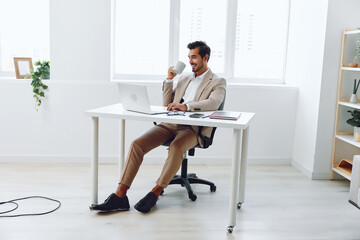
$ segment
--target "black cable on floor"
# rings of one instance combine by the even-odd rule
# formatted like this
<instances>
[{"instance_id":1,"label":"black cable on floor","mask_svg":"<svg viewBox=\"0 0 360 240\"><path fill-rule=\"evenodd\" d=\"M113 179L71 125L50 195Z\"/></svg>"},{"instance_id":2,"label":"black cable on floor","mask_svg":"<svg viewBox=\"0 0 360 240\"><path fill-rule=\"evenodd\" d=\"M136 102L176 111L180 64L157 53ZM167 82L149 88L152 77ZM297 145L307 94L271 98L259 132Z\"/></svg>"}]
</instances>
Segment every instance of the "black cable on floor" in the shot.
<instances>
[{"instance_id":1,"label":"black cable on floor","mask_svg":"<svg viewBox=\"0 0 360 240\"><path fill-rule=\"evenodd\" d=\"M12 204L16 206L12 209L2 212L0 212L0 218L5 217L11 217L30 216L35 216L48 214L55 211L60 208L61 204L61 202L57 200L51 198L40 196L30 196L28 197L20 198L7 201L3 202L0 202L0 205L7 204ZM18 210L19 204L15 202L28 199L32 199L30 198L39 198L44 199L58 203L58 206L54 209L46 212L34 213L21 214L13 215L2 215L16 210L17 208Z\"/></svg>"}]
</instances>

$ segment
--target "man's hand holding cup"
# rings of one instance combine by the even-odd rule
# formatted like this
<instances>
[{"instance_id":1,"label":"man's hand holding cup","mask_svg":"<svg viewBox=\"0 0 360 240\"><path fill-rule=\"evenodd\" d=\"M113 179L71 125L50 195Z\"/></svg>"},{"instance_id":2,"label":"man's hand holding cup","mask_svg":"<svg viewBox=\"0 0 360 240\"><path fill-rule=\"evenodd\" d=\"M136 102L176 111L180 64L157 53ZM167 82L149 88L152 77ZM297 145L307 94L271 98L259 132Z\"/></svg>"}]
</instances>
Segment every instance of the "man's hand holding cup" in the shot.
<instances>
[{"instance_id":1,"label":"man's hand holding cup","mask_svg":"<svg viewBox=\"0 0 360 240\"><path fill-rule=\"evenodd\" d=\"M168 71L168 75L167 79L172 79L177 75L181 74L185 68L186 67L185 63L184 63L180 61L178 61L175 66L169 68Z\"/></svg>"}]
</instances>

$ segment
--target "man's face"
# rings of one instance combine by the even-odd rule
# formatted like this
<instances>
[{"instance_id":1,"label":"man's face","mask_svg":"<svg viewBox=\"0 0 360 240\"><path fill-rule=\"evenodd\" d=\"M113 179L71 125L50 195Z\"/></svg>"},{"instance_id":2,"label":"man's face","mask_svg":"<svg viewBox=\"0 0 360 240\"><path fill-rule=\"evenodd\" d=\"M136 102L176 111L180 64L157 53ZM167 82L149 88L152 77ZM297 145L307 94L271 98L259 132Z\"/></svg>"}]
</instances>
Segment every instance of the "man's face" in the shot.
<instances>
[{"instance_id":1,"label":"man's face","mask_svg":"<svg viewBox=\"0 0 360 240\"><path fill-rule=\"evenodd\" d=\"M207 55L204 56L204 58L201 58L200 54L199 56L199 49L198 47L194 49L192 49L190 50L188 55L189 59L189 62L191 66L192 70L192 72L196 73L202 70L204 69L202 68L206 68L207 64Z\"/></svg>"}]
</instances>

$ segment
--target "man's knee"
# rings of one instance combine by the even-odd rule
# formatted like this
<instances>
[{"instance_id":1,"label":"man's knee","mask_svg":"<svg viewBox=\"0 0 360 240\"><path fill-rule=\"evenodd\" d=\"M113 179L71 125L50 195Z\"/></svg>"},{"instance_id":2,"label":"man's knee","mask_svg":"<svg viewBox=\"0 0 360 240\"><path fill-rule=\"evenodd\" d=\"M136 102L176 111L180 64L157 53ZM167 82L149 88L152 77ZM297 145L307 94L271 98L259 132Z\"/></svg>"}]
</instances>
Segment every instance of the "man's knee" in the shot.
<instances>
[{"instance_id":1,"label":"man's knee","mask_svg":"<svg viewBox=\"0 0 360 240\"><path fill-rule=\"evenodd\" d=\"M169 147L169 150L174 151L178 151L179 153L183 153L187 151L185 150L187 150L185 145L182 141L178 141L174 140L175 141L172 141Z\"/></svg>"},{"instance_id":2,"label":"man's knee","mask_svg":"<svg viewBox=\"0 0 360 240\"><path fill-rule=\"evenodd\" d=\"M131 142L130 149L136 149L136 151L141 151L142 153L144 152L143 147L142 141L141 138L137 138L139 139L135 139L132 143Z\"/></svg>"}]
</instances>

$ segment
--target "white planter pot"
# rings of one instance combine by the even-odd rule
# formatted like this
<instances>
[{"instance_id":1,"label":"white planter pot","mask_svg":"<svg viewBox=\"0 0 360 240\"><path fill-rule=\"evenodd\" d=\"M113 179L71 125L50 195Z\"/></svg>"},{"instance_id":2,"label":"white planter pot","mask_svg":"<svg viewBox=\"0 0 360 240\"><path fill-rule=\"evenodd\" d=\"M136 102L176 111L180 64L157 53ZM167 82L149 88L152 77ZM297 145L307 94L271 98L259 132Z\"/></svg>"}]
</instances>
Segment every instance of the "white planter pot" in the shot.
<instances>
[{"instance_id":1,"label":"white planter pot","mask_svg":"<svg viewBox=\"0 0 360 240\"><path fill-rule=\"evenodd\" d=\"M349 101L351 103L357 103L357 95L356 94L352 94Z\"/></svg>"},{"instance_id":2,"label":"white planter pot","mask_svg":"<svg viewBox=\"0 0 360 240\"><path fill-rule=\"evenodd\" d=\"M358 142L360 142L360 127L354 127L354 140Z\"/></svg>"}]
</instances>

